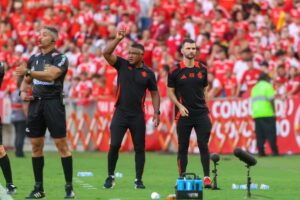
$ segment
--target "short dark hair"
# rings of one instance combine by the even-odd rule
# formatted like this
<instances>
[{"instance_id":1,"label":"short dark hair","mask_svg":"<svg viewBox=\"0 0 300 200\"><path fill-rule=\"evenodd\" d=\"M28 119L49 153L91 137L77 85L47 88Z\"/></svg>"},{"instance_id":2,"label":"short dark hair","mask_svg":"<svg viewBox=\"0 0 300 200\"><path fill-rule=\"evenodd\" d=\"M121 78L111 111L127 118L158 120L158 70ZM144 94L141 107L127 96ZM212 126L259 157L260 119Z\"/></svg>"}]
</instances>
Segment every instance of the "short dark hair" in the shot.
<instances>
[{"instance_id":1,"label":"short dark hair","mask_svg":"<svg viewBox=\"0 0 300 200\"><path fill-rule=\"evenodd\" d=\"M187 38L183 40L181 44L181 47L183 47L185 43L195 43L195 41L189 38Z\"/></svg>"},{"instance_id":2,"label":"short dark hair","mask_svg":"<svg viewBox=\"0 0 300 200\"><path fill-rule=\"evenodd\" d=\"M248 47L244 48L242 51L241 49L241 53L252 53L252 50Z\"/></svg>"},{"instance_id":3,"label":"short dark hair","mask_svg":"<svg viewBox=\"0 0 300 200\"><path fill-rule=\"evenodd\" d=\"M45 29L51 32L52 36L53 36L53 40L56 41L58 38L58 30L56 28L49 26L43 26L43 29Z\"/></svg>"},{"instance_id":4,"label":"short dark hair","mask_svg":"<svg viewBox=\"0 0 300 200\"><path fill-rule=\"evenodd\" d=\"M263 81L261 80L268 81L269 82L271 78L270 77L267 73L261 73L259 76L258 81Z\"/></svg>"},{"instance_id":5,"label":"short dark hair","mask_svg":"<svg viewBox=\"0 0 300 200\"><path fill-rule=\"evenodd\" d=\"M169 73L170 69L169 65L165 64L162 66L162 69L168 73Z\"/></svg>"},{"instance_id":6,"label":"short dark hair","mask_svg":"<svg viewBox=\"0 0 300 200\"><path fill-rule=\"evenodd\" d=\"M43 26L43 29L46 29L55 34L58 35L58 30L56 28L49 26Z\"/></svg>"},{"instance_id":7,"label":"short dark hair","mask_svg":"<svg viewBox=\"0 0 300 200\"><path fill-rule=\"evenodd\" d=\"M280 49L281 50L276 51L275 53L275 57L283 56L287 53L285 51Z\"/></svg>"},{"instance_id":8,"label":"short dark hair","mask_svg":"<svg viewBox=\"0 0 300 200\"><path fill-rule=\"evenodd\" d=\"M209 40L210 40L210 33L206 32L205 32L201 34Z\"/></svg>"},{"instance_id":9,"label":"short dark hair","mask_svg":"<svg viewBox=\"0 0 300 200\"><path fill-rule=\"evenodd\" d=\"M144 53L144 46L138 43L135 43L131 45L132 48L136 48L142 50Z\"/></svg>"}]
</instances>

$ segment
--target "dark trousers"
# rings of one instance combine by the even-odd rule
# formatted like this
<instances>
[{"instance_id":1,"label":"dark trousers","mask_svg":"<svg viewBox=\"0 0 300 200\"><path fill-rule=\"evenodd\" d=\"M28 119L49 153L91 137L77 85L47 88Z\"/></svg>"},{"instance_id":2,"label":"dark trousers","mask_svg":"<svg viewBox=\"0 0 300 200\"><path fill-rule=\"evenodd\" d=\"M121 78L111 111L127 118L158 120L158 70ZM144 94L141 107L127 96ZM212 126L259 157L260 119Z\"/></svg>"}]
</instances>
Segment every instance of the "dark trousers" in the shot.
<instances>
[{"instance_id":1,"label":"dark trousers","mask_svg":"<svg viewBox=\"0 0 300 200\"><path fill-rule=\"evenodd\" d=\"M260 118L256 118L254 119L255 123L255 129L257 144L259 155L264 156L265 154L265 150L264 145L266 141L268 141L271 147L271 148L273 155L278 155L277 141L276 130L276 118L274 117L262 117Z\"/></svg>"},{"instance_id":2,"label":"dark trousers","mask_svg":"<svg viewBox=\"0 0 300 200\"><path fill-rule=\"evenodd\" d=\"M26 125L26 121L19 121L17 122L13 122L13 124L15 128L15 134L16 132L15 140L15 144L16 152L15 152L17 157L23 157L24 155L23 149L24 143L26 132L25 133Z\"/></svg>"},{"instance_id":3,"label":"dark trousers","mask_svg":"<svg viewBox=\"0 0 300 200\"><path fill-rule=\"evenodd\" d=\"M209 164L210 160L209 155L208 143L210 136L212 125L210 120L208 116L206 115L193 120L187 117L180 117L177 124L178 146L178 155L177 159L178 165L179 175L182 176L182 174L186 172L188 161L188 151L190 139L191 132L194 127L196 134L197 138L197 142L200 153L201 164L202 164L204 176L209 176Z\"/></svg>"},{"instance_id":4,"label":"dark trousers","mask_svg":"<svg viewBox=\"0 0 300 200\"><path fill-rule=\"evenodd\" d=\"M132 137L135 153L135 162L136 178L141 180L143 172L145 161L145 122L144 113L140 113L135 115L131 115L120 110L116 109L111 124L110 128L111 134L110 148L108 154L108 175L114 175L120 147L121 147L122 141L127 130L129 129Z\"/></svg>"}]
</instances>

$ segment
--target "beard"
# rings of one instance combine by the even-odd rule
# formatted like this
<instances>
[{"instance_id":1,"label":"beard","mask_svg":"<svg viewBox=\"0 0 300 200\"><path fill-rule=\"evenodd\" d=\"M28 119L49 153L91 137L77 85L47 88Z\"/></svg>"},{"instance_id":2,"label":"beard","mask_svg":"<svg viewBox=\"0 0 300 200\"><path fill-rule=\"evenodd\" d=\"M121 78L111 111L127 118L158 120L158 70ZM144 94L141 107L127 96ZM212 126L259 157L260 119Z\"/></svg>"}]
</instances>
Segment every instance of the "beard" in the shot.
<instances>
[{"instance_id":1,"label":"beard","mask_svg":"<svg viewBox=\"0 0 300 200\"><path fill-rule=\"evenodd\" d=\"M195 54L194 53L190 53L185 55L184 56L184 57L190 60L195 58Z\"/></svg>"}]
</instances>

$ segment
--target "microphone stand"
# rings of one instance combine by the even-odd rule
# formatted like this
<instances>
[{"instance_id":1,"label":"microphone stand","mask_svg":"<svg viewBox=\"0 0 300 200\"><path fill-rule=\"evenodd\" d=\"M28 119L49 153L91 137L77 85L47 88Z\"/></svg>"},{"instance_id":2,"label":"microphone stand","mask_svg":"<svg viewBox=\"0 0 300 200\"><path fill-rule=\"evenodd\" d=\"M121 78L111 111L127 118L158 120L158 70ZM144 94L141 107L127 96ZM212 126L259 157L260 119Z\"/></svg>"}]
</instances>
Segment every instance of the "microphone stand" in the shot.
<instances>
[{"instance_id":1,"label":"microphone stand","mask_svg":"<svg viewBox=\"0 0 300 200\"><path fill-rule=\"evenodd\" d=\"M213 181L213 185L212 190L220 190L220 188L218 188L217 183L217 167L215 167L219 164L217 162L213 162L214 164L214 170L213 168L212 172L214 175Z\"/></svg>"},{"instance_id":2,"label":"microphone stand","mask_svg":"<svg viewBox=\"0 0 300 200\"><path fill-rule=\"evenodd\" d=\"M246 198L251 198L251 194L250 190L251 182L250 171L250 167L247 163L246 168L247 166L247 194Z\"/></svg>"}]
</instances>

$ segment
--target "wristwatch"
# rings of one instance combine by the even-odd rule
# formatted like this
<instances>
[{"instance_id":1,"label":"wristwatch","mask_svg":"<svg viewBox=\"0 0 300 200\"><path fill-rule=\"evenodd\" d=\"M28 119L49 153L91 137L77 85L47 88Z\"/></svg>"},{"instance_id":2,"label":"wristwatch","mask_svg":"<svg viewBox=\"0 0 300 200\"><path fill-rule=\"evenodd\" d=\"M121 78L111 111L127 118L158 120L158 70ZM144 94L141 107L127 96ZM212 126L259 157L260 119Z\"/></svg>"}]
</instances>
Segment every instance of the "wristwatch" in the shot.
<instances>
[{"instance_id":1,"label":"wristwatch","mask_svg":"<svg viewBox=\"0 0 300 200\"><path fill-rule=\"evenodd\" d=\"M161 114L160 110L156 111L155 110L155 114L161 115L159 114Z\"/></svg>"},{"instance_id":2,"label":"wristwatch","mask_svg":"<svg viewBox=\"0 0 300 200\"><path fill-rule=\"evenodd\" d=\"M30 76L31 74L31 70L29 69L27 69L25 75L26 76Z\"/></svg>"}]
</instances>

